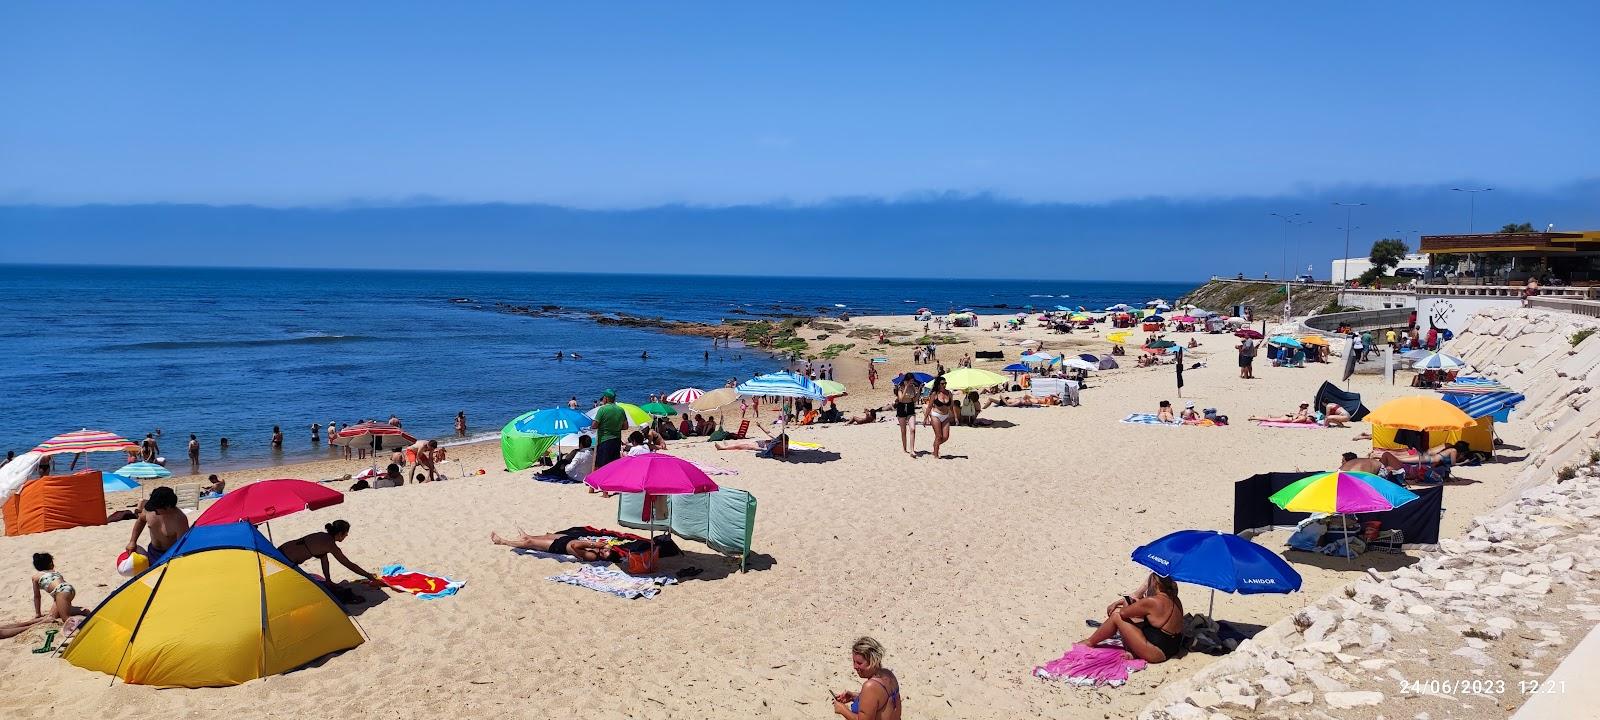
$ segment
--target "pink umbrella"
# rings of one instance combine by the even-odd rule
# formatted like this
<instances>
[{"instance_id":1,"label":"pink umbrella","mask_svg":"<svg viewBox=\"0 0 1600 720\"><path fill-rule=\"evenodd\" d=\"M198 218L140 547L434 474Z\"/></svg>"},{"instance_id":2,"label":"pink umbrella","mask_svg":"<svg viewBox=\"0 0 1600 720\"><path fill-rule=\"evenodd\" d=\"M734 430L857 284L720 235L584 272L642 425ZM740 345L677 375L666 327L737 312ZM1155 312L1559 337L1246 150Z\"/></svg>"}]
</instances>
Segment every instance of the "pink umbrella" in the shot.
<instances>
[{"instance_id":1,"label":"pink umbrella","mask_svg":"<svg viewBox=\"0 0 1600 720\"><path fill-rule=\"evenodd\" d=\"M313 510L341 503L345 497L341 492L317 483L295 479L264 480L229 491L197 518L193 524L197 526L234 523L242 520L255 524L304 510Z\"/></svg>"},{"instance_id":2,"label":"pink umbrella","mask_svg":"<svg viewBox=\"0 0 1600 720\"><path fill-rule=\"evenodd\" d=\"M718 490L717 484L694 464L674 456L657 453L648 453L640 455L625 457L610 463L586 476L585 483L600 491L626 493L645 493L644 513L648 515L653 504L651 496L707 493ZM647 521L651 518L641 517Z\"/></svg>"}]
</instances>

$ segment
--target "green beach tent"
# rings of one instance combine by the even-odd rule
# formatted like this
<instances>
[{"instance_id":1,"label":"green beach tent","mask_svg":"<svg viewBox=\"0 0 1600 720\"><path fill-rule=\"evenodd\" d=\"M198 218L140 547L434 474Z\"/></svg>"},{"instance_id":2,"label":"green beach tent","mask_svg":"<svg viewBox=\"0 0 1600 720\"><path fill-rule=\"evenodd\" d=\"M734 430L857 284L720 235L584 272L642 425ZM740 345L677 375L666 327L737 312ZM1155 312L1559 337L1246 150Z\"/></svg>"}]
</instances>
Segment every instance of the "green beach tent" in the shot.
<instances>
[{"instance_id":1,"label":"green beach tent","mask_svg":"<svg viewBox=\"0 0 1600 720\"><path fill-rule=\"evenodd\" d=\"M519 429L519 424L525 425L535 412L529 412L509 422L502 430L501 438L503 459L507 471L519 471L529 468L557 442L557 437Z\"/></svg>"}]
</instances>

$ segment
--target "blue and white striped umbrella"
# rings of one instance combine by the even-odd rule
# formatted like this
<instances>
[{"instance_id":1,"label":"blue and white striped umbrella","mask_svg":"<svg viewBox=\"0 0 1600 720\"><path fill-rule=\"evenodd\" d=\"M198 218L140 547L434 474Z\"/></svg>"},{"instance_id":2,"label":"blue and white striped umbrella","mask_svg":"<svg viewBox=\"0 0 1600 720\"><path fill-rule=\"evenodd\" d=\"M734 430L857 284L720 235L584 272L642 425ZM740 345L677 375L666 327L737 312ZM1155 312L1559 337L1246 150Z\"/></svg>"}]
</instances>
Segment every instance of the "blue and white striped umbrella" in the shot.
<instances>
[{"instance_id":1,"label":"blue and white striped umbrella","mask_svg":"<svg viewBox=\"0 0 1600 720\"><path fill-rule=\"evenodd\" d=\"M736 389L741 395L810 398L820 401L825 399L826 393L821 387L806 377L788 371L781 371L756 377L739 384Z\"/></svg>"},{"instance_id":2,"label":"blue and white striped umbrella","mask_svg":"<svg viewBox=\"0 0 1600 720\"><path fill-rule=\"evenodd\" d=\"M116 474L127 478L138 479L159 479L171 477L172 473L166 468L158 464L146 462L137 462L125 466L116 471Z\"/></svg>"},{"instance_id":3,"label":"blue and white striped umbrella","mask_svg":"<svg viewBox=\"0 0 1600 720\"><path fill-rule=\"evenodd\" d=\"M1459 358L1440 353L1434 353L1413 362L1412 368L1420 370L1441 370L1446 371L1463 369L1468 367L1467 363Z\"/></svg>"}]
</instances>

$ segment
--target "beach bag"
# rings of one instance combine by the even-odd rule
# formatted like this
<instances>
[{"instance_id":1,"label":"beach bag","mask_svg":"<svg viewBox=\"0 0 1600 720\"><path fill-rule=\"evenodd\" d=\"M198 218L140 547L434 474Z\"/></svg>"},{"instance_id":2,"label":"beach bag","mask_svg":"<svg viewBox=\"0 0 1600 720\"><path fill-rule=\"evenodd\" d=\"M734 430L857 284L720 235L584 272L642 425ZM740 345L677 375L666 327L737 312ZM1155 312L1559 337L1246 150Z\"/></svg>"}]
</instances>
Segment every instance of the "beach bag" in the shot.
<instances>
[{"instance_id":1,"label":"beach bag","mask_svg":"<svg viewBox=\"0 0 1600 720\"><path fill-rule=\"evenodd\" d=\"M638 575L653 574L657 569L660 557L659 549L648 541L635 541L614 548L618 554L617 564L622 571L630 575Z\"/></svg>"}]
</instances>

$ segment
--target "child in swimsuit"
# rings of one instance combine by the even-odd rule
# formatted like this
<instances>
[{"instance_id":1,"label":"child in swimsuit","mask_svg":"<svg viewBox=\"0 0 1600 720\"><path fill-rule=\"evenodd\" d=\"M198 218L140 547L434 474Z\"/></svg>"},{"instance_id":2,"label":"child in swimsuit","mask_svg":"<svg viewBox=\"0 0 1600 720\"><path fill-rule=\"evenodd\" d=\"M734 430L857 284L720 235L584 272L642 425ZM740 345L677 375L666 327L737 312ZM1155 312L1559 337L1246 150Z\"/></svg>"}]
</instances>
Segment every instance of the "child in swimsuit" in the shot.
<instances>
[{"instance_id":1,"label":"child in swimsuit","mask_svg":"<svg viewBox=\"0 0 1600 720\"><path fill-rule=\"evenodd\" d=\"M36 617L46 617L43 606L43 597L48 594L51 598L51 609L48 615L49 619L65 622L75 615L88 615L86 610L72 606L72 602L75 598L75 588L64 580L63 575L54 569L53 555L46 553L34 553L33 558L33 565L39 573L34 579L33 586Z\"/></svg>"}]
</instances>

